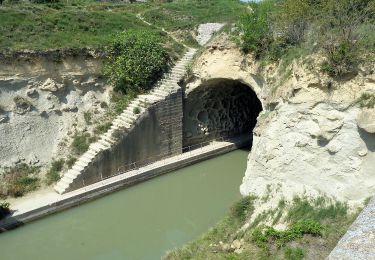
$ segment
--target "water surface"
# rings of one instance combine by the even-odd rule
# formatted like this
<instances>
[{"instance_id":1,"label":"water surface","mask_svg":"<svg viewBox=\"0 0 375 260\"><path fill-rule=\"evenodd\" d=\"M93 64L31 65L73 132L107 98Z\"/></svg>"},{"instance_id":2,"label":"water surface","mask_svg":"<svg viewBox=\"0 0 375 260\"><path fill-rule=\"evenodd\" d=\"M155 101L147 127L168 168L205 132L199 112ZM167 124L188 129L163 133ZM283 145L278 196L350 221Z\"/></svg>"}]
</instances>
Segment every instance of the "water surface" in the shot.
<instances>
[{"instance_id":1,"label":"water surface","mask_svg":"<svg viewBox=\"0 0 375 260\"><path fill-rule=\"evenodd\" d=\"M160 259L166 251L180 246L204 233L224 216L232 203L240 197L239 187L246 168L246 159L248 151L238 150L228 154L187 167L173 172L80 206L53 215L31 223L12 231L0 234L0 259L5 260L15 259L19 260L28 259L42 260L47 259L104 259Z\"/></svg>"}]
</instances>

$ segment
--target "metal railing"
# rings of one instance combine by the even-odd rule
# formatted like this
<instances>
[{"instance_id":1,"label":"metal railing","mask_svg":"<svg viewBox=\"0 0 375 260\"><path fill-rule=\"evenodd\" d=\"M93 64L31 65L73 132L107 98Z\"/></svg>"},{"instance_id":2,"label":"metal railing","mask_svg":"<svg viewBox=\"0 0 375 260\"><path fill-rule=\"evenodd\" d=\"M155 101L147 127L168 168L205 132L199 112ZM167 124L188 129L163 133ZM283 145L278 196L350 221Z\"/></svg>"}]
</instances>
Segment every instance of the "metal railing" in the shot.
<instances>
[{"instance_id":1,"label":"metal railing","mask_svg":"<svg viewBox=\"0 0 375 260\"><path fill-rule=\"evenodd\" d=\"M131 171L138 170L143 167L146 167L155 164L155 168L166 165L171 162L167 162L166 159L168 159L178 155L190 154L194 151L204 148L213 143L218 142L223 142L233 140L232 138L219 137L212 140L206 141L196 144L176 149L171 150L167 152L154 156L149 157L146 159L130 163L117 168L117 171L109 176L102 177L104 176L101 172L101 179L102 181L116 176L124 174ZM156 165L157 161L159 163Z\"/></svg>"}]
</instances>

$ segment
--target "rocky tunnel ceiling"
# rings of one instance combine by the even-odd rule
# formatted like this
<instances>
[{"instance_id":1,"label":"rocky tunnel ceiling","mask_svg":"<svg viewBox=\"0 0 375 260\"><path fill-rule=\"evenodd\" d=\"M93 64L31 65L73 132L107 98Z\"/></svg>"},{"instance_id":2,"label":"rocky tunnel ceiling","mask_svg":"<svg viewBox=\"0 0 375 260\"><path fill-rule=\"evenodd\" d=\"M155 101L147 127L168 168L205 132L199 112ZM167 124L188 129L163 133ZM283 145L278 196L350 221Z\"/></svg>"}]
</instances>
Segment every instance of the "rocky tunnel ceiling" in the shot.
<instances>
[{"instance_id":1,"label":"rocky tunnel ceiling","mask_svg":"<svg viewBox=\"0 0 375 260\"><path fill-rule=\"evenodd\" d=\"M257 117L262 109L261 103L252 89L239 81L226 79L215 79L206 82L189 93L187 93L184 99L184 146L188 146L221 137L232 137L245 134L251 135L252 131L255 126Z\"/></svg>"}]
</instances>

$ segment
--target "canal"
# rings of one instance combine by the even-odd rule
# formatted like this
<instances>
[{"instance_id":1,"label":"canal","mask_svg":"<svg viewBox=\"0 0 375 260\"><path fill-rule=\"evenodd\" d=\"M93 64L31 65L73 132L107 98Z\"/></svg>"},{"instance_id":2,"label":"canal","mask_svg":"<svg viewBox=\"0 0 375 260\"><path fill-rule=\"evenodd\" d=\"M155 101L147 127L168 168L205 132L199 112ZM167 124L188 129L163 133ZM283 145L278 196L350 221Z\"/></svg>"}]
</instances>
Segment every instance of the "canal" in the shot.
<instances>
[{"instance_id":1,"label":"canal","mask_svg":"<svg viewBox=\"0 0 375 260\"><path fill-rule=\"evenodd\" d=\"M191 240L195 239L224 217L233 202L240 198L239 187L245 172L248 150L238 150L173 172L77 207L62 212L31 223L12 231L0 234L0 258L4 260L36 259L40 260L49 259L107 259L160 259L166 251L181 246Z\"/></svg>"}]
</instances>

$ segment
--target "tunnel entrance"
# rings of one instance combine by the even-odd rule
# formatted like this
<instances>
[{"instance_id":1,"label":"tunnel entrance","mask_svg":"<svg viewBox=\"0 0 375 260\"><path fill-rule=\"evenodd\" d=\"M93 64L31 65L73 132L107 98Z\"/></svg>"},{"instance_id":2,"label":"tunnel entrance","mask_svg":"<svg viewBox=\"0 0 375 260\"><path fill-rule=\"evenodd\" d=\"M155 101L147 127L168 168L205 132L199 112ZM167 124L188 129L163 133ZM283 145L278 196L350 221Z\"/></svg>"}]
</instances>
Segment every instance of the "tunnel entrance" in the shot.
<instances>
[{"instance_id":1,"label":"tunnel entrance","mask_svg":"<svg viewBox=\"0 0 375 260\"><path fill-rule=\"evenodd\" d=\"M185 95L184 102L183 137L183 146L185 147L194 145L219 138L230 138L247 134L252 136L252 131L256 124L256 120L259 114L262 110L262 105L255 92L247 85L237 80L223 79L214 79L206 82Z\"/></svg>"}]
</instances>

